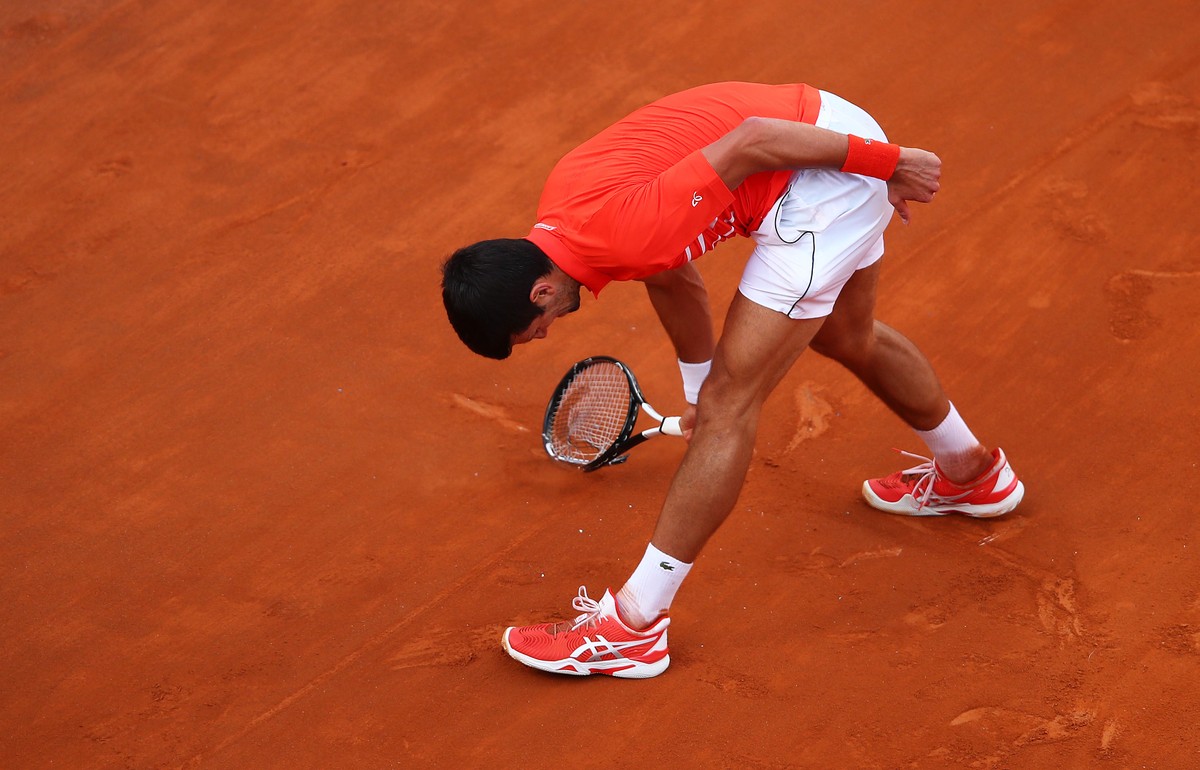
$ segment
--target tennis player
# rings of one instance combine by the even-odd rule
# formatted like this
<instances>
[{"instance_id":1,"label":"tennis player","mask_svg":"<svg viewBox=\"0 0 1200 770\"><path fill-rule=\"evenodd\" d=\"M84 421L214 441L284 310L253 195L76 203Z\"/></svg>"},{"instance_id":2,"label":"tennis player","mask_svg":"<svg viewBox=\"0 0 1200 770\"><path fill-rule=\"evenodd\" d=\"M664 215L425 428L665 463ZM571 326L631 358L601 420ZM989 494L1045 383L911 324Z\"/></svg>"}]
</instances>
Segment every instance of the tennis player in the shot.
<instances>
[{"instance_id":1,"label":"tennis player","mask_svg":"<svg viewBox=\"0 0 1200 770\"><path fill-rule=\"evenodd\" d=\"M900 515L993 517L1012 511L1025 491L1002 451L981 445L948 398L929 362L906 337L873 317L886 227L894 209L907 224L911 202L930 202L939 188L941 160L931 152L891 144L872 116L838 96L801 84L718 83L667 96L615 123L562 158L548 177L535 222L526 238L484 241L458 250L443 264L443 298L451 324L465 344L478 355L507 358L514 346L545 337L553 321L579 308L581 287L597 296L610 281L641 280L677 354L689 409L682 422L691 441L673 480L643 559L617 594L606 591L598 601L581 588L572 605L580 613L573 622L508 628L502 641L512 658L541 670L574 675L605 674L628 678L653 677L668 667L667 629L671 602L705 543L730 514L745 480L763 401L806 348L843 364L914 430L930 451L916 467L864 482L862 493L872 507ZM755 244L717 342L705 287L692 262L733 236L751 237Z\"/></svg>"}]
</instances>

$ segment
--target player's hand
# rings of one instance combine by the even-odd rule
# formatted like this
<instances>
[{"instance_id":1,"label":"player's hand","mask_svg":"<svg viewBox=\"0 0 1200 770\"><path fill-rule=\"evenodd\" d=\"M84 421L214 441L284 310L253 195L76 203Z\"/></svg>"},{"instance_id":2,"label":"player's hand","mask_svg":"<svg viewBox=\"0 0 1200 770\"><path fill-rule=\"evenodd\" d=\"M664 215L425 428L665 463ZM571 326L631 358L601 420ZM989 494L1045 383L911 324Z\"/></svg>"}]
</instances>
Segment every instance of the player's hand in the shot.
<instances>
[{"instance_id":1,"label":"player's hand","mask_svg":"<svg viewBox=\"0 0 1200 770\"><path fill-rule=\"evenodd\" d=\"M942 163L940 158L933 153L919 149L902 147L895 171L887 183L889 200L905 224L910 222L909 200L924 203L930 202L939 189Z\"/></svg>"},{"instance_id":2,"label":"player's hand","mask_svg":"<svg viewBox=\"0 0 1200 770\"><path fill-rule=\"evenodd\" d=\"M681 417L680 422L680 426L684 439L690 442L696 422L697 412L695 405L689 405Z\"/></svg>"}]
</instances>

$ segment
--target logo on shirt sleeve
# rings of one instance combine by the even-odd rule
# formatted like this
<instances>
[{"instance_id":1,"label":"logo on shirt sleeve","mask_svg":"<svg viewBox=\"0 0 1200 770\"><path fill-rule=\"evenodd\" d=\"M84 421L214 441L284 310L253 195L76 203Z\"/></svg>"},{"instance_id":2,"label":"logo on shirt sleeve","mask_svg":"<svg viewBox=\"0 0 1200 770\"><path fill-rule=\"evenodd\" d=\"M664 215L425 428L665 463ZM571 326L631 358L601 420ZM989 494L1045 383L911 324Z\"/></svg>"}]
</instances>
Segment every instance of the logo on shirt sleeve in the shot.
<instances>
[{"instance_id":1,"label":"logo on shirt sleeve","mask_svg":"<svg viewBox=\"0 0 1200 770\"><path fill-rule=\"evenodd\" d=\"M691 204L693 208L698 206L698 204L704 199L698 192L694 192Z\"/></svg>"}]
</instances>

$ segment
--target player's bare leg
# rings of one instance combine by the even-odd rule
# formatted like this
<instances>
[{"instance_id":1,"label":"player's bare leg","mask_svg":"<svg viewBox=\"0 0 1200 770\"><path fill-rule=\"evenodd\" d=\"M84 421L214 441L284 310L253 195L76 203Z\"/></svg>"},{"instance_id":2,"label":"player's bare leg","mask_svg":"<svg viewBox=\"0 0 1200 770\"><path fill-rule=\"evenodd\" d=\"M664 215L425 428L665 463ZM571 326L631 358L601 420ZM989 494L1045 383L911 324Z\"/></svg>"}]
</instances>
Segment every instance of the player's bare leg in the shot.
<instances>
[{"instance_id":1,"label":"player's bare leg","mask_svg":"<svg viewBox=\"0 0 1200 770\"><path fill-rule=\"evenodd\" d=\"M819 330L824 319L796 320L751 302L739 293L733 300L714 359L712 371L701 392L696 426L689 447L671 484L652 539L653 546L679 560L690 563L734 507L748 469L757 432L758 420L764 401Z\"/></svg>"},{"instance_id":2,"label":"player's bare leg","mask_svg":"<svg viewBox=\"0 0 1200 770\"><path fill-rule=\"evenodd\" d=\"M664 609L699 551L732 510L748 469L764 400L820 328L823 319L795 320L759 306L739 294L732 303L715 356L712 371L702 390L697 423L685 457L672 482L652 543L634 576L616 596L608 590L597 602L582 589L572 604L581 614L571 623L510 627L503 633L503 645L512 657L529 666L556 673L575 675L603 674L632 678L656 677L669 666L667 631L670 621ZM650 601L631 585L644 566L653 573Z\"/></svg>"},{"instance_id":3,"label":"player's bare leg","mask_svg":"<svg viewBox=\"0 0 1200 770\"><path fill-rule=\"evenodd\" d=\"M875 297L880 268L878 262L855 273L843 289L829 318L810 344L814 350L843 364L914 430L929 447L936 460L914 455L924 462L906 470L863 482L863 495L873 508L897 514L915 516L939 516L955 513L982 518L1002 515L1017 507L1025 491L1002 450L985 448L973 435L949 401L928 360L908 338L874 318Z\"/></svg>"},{"instance_id":4,"label":"player's bare leg","mask_svg":"<svg viewBox=\"0 0 1200 770\"><path fill-rule=\"evenodd\" d=\"M881 263L877 262L854 273L843 289L830 316L811 342L813 351L839 362L855 375L896 414L916 431L929 431L938 426L950 412L950 402L929 361L909 339L873 317ZM985 472L994 462L991 452L980 443L971 450L942 464L948 479L964 484Z\"/></svg>"}]
</instances>

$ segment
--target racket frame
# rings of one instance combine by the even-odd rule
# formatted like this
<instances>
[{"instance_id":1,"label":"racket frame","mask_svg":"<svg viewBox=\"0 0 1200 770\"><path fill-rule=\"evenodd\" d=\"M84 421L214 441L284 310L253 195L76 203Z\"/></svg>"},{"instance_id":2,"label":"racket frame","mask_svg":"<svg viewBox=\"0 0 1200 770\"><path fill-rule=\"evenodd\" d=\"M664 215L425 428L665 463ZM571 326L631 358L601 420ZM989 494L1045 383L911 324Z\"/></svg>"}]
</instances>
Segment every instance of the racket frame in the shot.
<instances>
[{"instance_id":1,"label":"racket frame","mask_svg":"<svg viewBox=\"0 0 1200 770\"><path fill-rule=\"evenodd\" d=\"M635 376L627 365L614 357L601 355L588 357L574 364L557 385L547 407L543 422L543 442L547 454L555 460L579 466L585 472L591 472L603 467L623 463L628 459L628 452L648 439L661 434L682 436L678 417L664 417L648 404ZM630 401L624 426L610 446L595 458L585 463L574 461L557 454L552 447L551 429L565 390L583 370L601 362L615 365L627 379L630 392ZM636 424L642 412L659 424L635 434Z\"/></svg>"}]
</instances>

